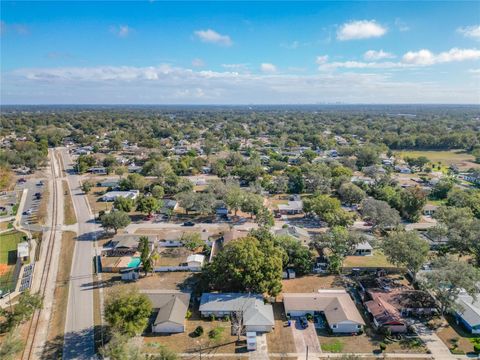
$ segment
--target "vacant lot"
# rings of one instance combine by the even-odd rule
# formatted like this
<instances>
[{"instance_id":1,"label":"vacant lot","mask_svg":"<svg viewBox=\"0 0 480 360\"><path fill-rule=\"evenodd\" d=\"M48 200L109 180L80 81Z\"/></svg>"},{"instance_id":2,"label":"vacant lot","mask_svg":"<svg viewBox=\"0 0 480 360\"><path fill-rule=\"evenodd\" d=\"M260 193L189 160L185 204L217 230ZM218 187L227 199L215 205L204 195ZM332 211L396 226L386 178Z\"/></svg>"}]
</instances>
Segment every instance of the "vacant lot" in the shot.
<instances>
[{"instance_id":1,"label":"vacant lot","mask_svg":"<svg viewBox=\"0 0 480 360\"><path fill-rule=\"evenodd\" d=\"M354 268L359 267L359 268L364 267L395 267L393 264L389 263L386 257L381 250L374 250L373 255L371 256L347 256L343 264L344 267L350 267Z\"/></svg>"},{"instance_id":2,"label":"vacant lot","mask_svg":"<svg viewBox=\"0 0 480 360\"><path fill-rule=\"evenodd\" d=\"M299 277L294 279L282 280L282 293L307 293L316 292L320 289L342 288L343 281L340 276L328 275L306 275L308 276ZM282 297L280 293L279 299Z\"/></svg>"},{"instance_id":3,"label":"vacant lot","mask_svg":"<svg viewBox=\"0 0 480 360\"><path fill-rule=\"evenodd\" d=\"M267 338L268 348L270 353L291 353L296 351L295 345L293 337L291 328L286 326L285 327L286 317L284 310L283 302L277 302L273 304L275 325L274 331L267 334Z\"/></svg>"},{"instance_id":4,"label":"vacant lot","mask_svg":"<svg viewBox=\"0 0 480 360\"><path fill-rule=\"evenodd\" d=\"M17 231L5 232L7 233L0 234L0 290L7 290L12 289L16 286L13 281L13 272L17 259L17 244L21 242L26 234Z\"/></svg>"},{"instance_id":5,"label":"vacant lot","mask_svg":"<svg viewBox=\"0 0 480 360\"><path fill-rule=\"evenodd\" d=\"M467 169L471 167L480 167L480 164L474 163L475 157L463 151L459 150L453 151L402 151L398 153L403 157L418 157L423 156L427 157L430 161L436 164L440 162L444 165L449 166L455 164L461 169Z\"/></svg>"}]
</instances>

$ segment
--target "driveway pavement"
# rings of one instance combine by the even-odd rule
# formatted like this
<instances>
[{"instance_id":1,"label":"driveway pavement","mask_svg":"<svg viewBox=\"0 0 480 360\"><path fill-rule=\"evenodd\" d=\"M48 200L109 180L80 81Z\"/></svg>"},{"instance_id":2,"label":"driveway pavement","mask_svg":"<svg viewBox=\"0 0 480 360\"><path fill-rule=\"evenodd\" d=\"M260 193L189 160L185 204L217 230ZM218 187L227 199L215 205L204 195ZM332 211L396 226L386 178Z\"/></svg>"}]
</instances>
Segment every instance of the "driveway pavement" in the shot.
<instances>
[{"instance_id":1,"label":"driveway pavement","mask_svg":"<svg viewBox=\"0 0 480 360\"><path fill-rule=\"evenodd\" d=\"M297 353L301 353L302 354L307 352L307 347L310 354L318 353L322 352L315 328L311 323L307 328L303 329L298 321L292 319L291 324L292 332Z\"/></svg>"},{"instance_id":2,"label":"driveway pavement","mask_svg":"<svg viewBox=\"0 0 480 360\"><path fill-rule=\"evenodd\" d=\"M266 334L257 334L256 340L257 342L257 348L255 351L251 351L249 354L249 359L252 360L269 360L268 351L267 337Z\"/></svg>"},{"instance_id":3,"label":"driveway pavement","mask_svg":"<svg viewBox=\"0 0 480 360\"><path fill-rule=\"evenodd\" d=\"M431 330L422 323L415 323L414 326L418 335L425 344L430 351L432 355L435 359L445 360L450 359L455 359L456 357L451 354L448 348L438 336L435 332Z\"/></svg>"}]
</instances>

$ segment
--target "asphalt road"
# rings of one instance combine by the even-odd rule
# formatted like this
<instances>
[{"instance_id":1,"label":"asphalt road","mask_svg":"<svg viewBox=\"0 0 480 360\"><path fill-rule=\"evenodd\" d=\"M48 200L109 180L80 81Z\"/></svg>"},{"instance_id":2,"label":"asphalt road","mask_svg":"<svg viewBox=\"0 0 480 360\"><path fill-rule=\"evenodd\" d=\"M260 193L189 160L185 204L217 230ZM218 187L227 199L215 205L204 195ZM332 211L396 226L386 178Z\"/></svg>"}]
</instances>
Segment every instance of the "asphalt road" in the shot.
<instances>
[{"instance_id":1,"label":"asphalt road","mask_svg":"<svg viewBox=\"0 0 480 360\"><path fill-rule=\"evenodd\" d=\"M64 149L60 149L64 165L68 174L67 178L70 188L78 223L78 235L75 247L71 272L67 312L67 317L65 327L65 338L63 355L63 359L95 359L94 338L93 299L93 269L94 241L98 231L100 231L99 227L93 223L89 207L88 207L86 198L80 188L80 177L68 170L72 170L70 154Z\"/></svg>"}]
</instances>

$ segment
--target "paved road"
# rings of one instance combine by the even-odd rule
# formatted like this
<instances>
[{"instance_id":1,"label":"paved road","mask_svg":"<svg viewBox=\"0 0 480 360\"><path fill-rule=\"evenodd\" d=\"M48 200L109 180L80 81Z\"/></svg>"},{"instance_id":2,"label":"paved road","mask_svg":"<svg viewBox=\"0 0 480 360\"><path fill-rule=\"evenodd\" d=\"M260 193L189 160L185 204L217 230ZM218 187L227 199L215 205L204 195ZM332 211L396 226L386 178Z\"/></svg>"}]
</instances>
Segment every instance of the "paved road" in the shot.
<instances>
[{"instance_id":1,"label":"paved road","mask_svg":"<svg viewBox=\"0 0 480 360\"><path fill-rule=\"evenodd\" d=\"M93 281L93 269L94 241L98 227L92 221L92 217L86 199L80 188L80 176L70 173L67 177L71 192L78 223L78 235L75 247L71 272L67 312L67 317L65 327L65 341L64 346L63 359L95 359L94 338L93 297L92 283ZM65 149L58 150L62 157L64 165L67 171L71 170L71 159L68 153Z\"/></svg>"}]
</instances>

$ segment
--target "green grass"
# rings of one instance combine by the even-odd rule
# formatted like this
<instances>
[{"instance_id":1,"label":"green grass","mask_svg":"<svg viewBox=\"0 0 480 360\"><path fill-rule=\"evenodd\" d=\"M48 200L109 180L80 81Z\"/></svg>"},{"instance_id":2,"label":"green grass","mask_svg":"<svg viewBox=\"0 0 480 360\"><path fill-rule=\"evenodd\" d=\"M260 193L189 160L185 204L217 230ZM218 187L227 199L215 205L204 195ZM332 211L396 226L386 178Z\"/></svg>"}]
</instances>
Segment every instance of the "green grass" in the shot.
<instances>
[{"instance_id":1,"label":"green grass","mask_svg":"<svg viewBox=\"0 0 480 360\"><path fill-rule=\"evenodd\" d=\"M343 264L344 267L395 267L393 264L389 263L386 257L381 250L374 250L372 256L347 256Z\"/></svg>"},{"instance_id":2,"label":"green grass","mask_svg":"<svg viewBox=\"0 0 480 360\"><path fill-rule=\"evenodd\" d=\"M24 235L23 233L15 231L11 231L6 233L0 234L0 263L2 266L2 272L0 275L0 290L5 291L13 289L15 285L13 281L14 270L17 257L17 244L23 241ZM5 265L7 266L5 269Z\"/></svg>"},{"instance_id":3,"label":"green grass","mask_svg":"<svg viewBox=\"0 0 480 360\"><path fill-rule=\"evenodd\" d=\"M464 151L460 150L444 151L426 151L413 151L401 151L397 152L400 156L404 157L418 157L423 156L427 157L430 161L436 165L440 162L444 165L448 166L459 163L465 162L469 162L474 163L475 159L473 155L469 154ZM472 165L475 166L475 164Z\"/></svg>"},{"instance_id":4,"label":"green grass","mask_svg":"<svg viewBox=\"0 0 480 360\"><path fill-rule=\"evenodd\" d=\"M333 341L333 342L325 344L321 344L321 347L322 351L326 352L335 353L339 353L343 351L344 346L343 342L337 339Z\"/></svg>"},{"instance_id":5,"label":"green grass","mask_svg":"<svg viewBox=\"0 0 480 360\"><path fill-rule=\"evenodd\" d=\"M16 231L13 231L1 234L0 235L0 264L14 265L16 261L16 254L17 244L23 241L25 234Z\"/></svg>"}]
</instances>

